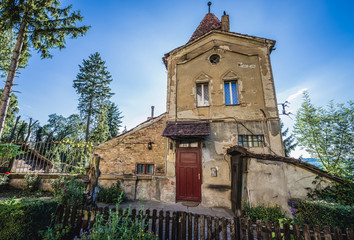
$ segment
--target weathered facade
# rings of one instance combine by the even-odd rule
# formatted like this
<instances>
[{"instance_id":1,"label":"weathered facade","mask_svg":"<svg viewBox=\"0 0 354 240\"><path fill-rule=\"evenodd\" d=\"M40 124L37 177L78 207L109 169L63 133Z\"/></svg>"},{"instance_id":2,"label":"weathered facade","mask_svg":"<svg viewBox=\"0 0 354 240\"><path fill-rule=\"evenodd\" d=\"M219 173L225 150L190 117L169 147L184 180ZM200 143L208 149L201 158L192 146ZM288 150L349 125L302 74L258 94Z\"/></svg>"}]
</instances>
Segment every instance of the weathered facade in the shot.
<instances>
[{"instance_id":1,"label":"weathered facade","mask_svg":"<svg viewBox=\"0 0 354 240\"><path fill-rule=\"evenodd\" d=\"M101 183L105 185L118 179L122 180L124 188L131 198L143 198L170 202L183 201L197 201L206 206L231 207L236 211L240 209L242 199L252 201L276 201L287 210L288 192L301 199L307 195L304 186L309 186L317 173L311 168L302 168L290 162L285 158L270 58L270 54L274 48L275 41L267 39L230 32L228 15L224 14L221 21L212 13L208 13L197 28L188 43L166 54L163 59L167 69L167 112L159 117L152 118L133 129L99 146L96 152L101 158ZM334 179L327 175L328 182Z\"/></svg>"}]
</instances>

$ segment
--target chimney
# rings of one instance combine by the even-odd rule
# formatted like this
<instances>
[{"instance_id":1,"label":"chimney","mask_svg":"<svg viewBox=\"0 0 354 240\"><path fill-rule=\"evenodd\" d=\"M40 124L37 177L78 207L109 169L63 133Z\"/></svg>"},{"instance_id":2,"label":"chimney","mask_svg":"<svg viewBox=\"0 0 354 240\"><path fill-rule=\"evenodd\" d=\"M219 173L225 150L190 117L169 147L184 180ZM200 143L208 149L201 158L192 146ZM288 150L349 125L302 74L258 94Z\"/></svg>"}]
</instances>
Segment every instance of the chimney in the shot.
<instances>
[{"instance_id":1,"label":"chimney","mask_svg":"<svg viewBox=\"0 0 354 240\"><path fill-rule=\"evenodd\" d=\"M151 107L151 117L146 118L149 120L154 118L154 108L156 107L152 106Z\"/></svg>"},{"instance_id":2,"label":"chimney","mask_svg":"<svg viewBox=\"0 0 354 240\"><path fill-rule=\"evenodd\" d=\"M229 32L230 31L229 16L229 14L228 16L224 10L224 14L221 19L222 29L222 31L225 31Z\"/></svg>"}]
</instances>

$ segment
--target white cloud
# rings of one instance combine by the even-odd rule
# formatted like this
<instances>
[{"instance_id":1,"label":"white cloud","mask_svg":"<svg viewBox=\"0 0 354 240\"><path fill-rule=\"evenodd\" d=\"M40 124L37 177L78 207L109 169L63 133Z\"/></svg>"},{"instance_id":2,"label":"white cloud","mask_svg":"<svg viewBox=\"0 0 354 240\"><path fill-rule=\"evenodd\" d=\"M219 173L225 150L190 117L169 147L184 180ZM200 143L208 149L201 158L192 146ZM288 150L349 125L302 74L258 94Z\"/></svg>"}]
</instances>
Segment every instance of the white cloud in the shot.
<instances>
[{"instance_id":1,"label":"white cloud","mask_svg":"<svg viewBox=\"0 0 354 240\"><path fill-rule=\"evenodd\" d=\"M290 95L286 100L286 101L290 102L296 98L304 92L308 90L307 88L304 88L298 91L294 94Z\"/></svg>"}]
</instances>

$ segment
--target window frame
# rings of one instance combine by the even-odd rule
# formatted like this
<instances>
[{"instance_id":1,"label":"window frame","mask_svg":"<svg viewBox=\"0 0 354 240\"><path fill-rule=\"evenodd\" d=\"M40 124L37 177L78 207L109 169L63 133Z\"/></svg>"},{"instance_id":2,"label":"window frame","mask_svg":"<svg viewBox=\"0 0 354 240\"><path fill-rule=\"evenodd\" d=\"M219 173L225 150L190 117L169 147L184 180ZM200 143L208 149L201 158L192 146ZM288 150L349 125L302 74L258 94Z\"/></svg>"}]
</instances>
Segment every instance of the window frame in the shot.
<instances>
[{"instance_id":1,"label":"window frame","mask_svg":"<svg viewBox=\"0 0 354 240\"><path fill-rule=\"evenodd\" d=\"M249 148L252 147L264 147L264 135L238 135L238 146ZM247 140L246 138L247 136ZM241 139L243 140L240 140Z\"/></svg>"},{"instance_id":2,"label":"window frame","mask_svg":"<svg viewBox=\"0 0 354 240\"><path fill-rule=\"evenodd\" d=\"M136 175L154 175L155 171L155 167L154 164L150 163L136 163L135 172ZM138 173L138 166L140 165L144 166L144 172L142 173ZM148 166L150 166L151 164L153 169L152 173L146 173L147 167Z\"/></svg>"},{"instance_id":3,"label":"window frame","mask_svg":"<svg viewBox=\"0 0 354 240\"><path fill-rule=\"evenodd\" d=\"M224 90L224 97L225 105L228 106L232 106L239 105L239 99L238 84L238 80L236 79L232 79L234 80L224 80L224 86L223 84ZM237 103L233 103L232 87L232 83L235 83L236 89L236 97ZM227 104L226 99L226 90L225 85L228 84L229 86L229 92L230 100L230 104Z\"/></svg>"},{"instance_id":4,"label":"window frame","mask_svg":"<svg viewBox=\"0 0 354 240\"><path fill-rule=\"evenodd\" d=\"M210 105L210 91L209 82L197 82L196 85L196 107L209 107ZM208 103L206 104L204 104L205 100L204 90L204 86L207 86L208 88ZM202 93L201 97L202 105L199 105L198 102L198 86L201 86L201 93Z\"/></svg>"}]
</instances>

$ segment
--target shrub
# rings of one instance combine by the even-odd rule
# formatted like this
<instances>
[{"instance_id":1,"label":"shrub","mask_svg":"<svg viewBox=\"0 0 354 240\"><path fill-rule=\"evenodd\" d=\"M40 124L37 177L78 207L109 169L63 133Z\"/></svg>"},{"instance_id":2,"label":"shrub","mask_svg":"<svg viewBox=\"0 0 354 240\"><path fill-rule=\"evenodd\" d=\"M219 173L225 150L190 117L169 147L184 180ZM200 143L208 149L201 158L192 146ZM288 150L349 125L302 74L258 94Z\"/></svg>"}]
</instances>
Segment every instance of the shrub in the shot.
<instances>
[{"instance_id":1,"label":"shrub","mask_svg":"<svg viewBox=\"0 0 354 240\"><path fill-rule=\"evenodd\" d=\"M267 204L263 203L259 203L251 207L250 206L248 202L244 202L243 207L244 212L246 217L250 218L253 221L260 220L264 223L266 221L274 222L284 218L285 217L285 213L281 210L280 206L276 203Z\"/></svg>"},{"instance_id":2,"label":"shrub","mask_svg":"<svg viewBox=\"0 0 354 240\"><path fill-rule=\"evenodd\" d=\"M9 172L5 172L7 173L4 175L0 175L0 187L6 185L7 185L7 184L9 181L9 176L8 178Z\"/></svg>"},{"instance_id":3,"label":"shrub","mask_svg":"<svg viewBox=\"0 0 354 240\"><path fill-rule=\"evenodd\" d=\"M354 193L353 195L354 188L354 181L349 179L344 179L346 180L342 183L334 183L324 188L319 189L315 189L307 188L308 192L307 196L311 199L315 200L317 199L321 200L325 200L327 202L338 203L344 205L353 205L354 203ZM312 184L316 184L321 181L321 177L316 177Z\"/></svg>"},{"instance_id":4,"label":"shrub","mask_svg":"<svg viewBox=\"0 0 354 240\"><path fill-rule=\"evenodd\" d=\"M330 203L323 201L315 201L299 200L298 205L298 213L301 217L304 222L311 225L317 225L322 226L326 225L334 227L334 226L338 226L341 228L354 228L354 218L353 220L354 212L354 206L346 206L334 203Z\"/></svg>"},{"instance_id":5,"label":"shrub","mask_svg":"<svg viewBox=\"0 0 354 240\"><path fill-rule=\"evenodd\" d=\"M108 219L106 225L104 218L102 214L97 215L96 220L92 228L87 231L80 236L83 239L106 240L107 239L120 239L124 240L127 239L154 239L154 240L158 239L158 235L144 230L144 223L145 217L141 215L137 215L135 219L130 218L131 210L130 208L124 210L122 214L110 210ZM119 199L116 207L118 210L120 200ZM120 199L122 199L123 195L121 192Z\"/></svg>"},{"instance_id":6,"label":"shrub","mask_svg":"<svg viewBox=\"0 0 354 240\"><path fill-rule=\"evenodd\" d=\"M28 199L16 199L12 198L7 200L0 201L0 239L14 239L18 240L27 239L41 239L37 233L41 230L45 230L50 223L51 219L55 212L57 207L57 202L52 200L48 201Z\"/></svg>"},{"instance_id":7,"label":"shrub","mask_svg":"<svg viewBox=\"0 0 354 240\"><path fill-rule=\"evenodd\" d=\"M31 192L37 191L39 188L40 183L40 179L38 175L39 174L27 174L24 176L24 180L26 185L26 191Z\"/></svg>"},{"instance_id":8,"label":"shrub","mask_svg":"<svg viewBox=\"0 0 354 240\"><path fill-rule=\"evenodd\" d=\"M120 183L118 180L117 182L109 187L110 188L105 188L101 186L99 186L98 201L111 204L116 204L121 196L122 201L123 200L125 199L125 195L122 189L121 188Z\"/></svg>"},{"instance_id":9,"label":"shrub","mask_svg":"<svg viewBox=\"0 0 354 240\"><path fill-rule=\"evenodd\" d=\"M63 204L76 205L80 205L82 204L84 199L84 195L83 194L85 189L82 181L78 179L72 179L65 177L61 177L56 180L52 181L51 185L53 189L54 193L54 197L59 200L59 202Z\"/></svg>"}]
</instances>

